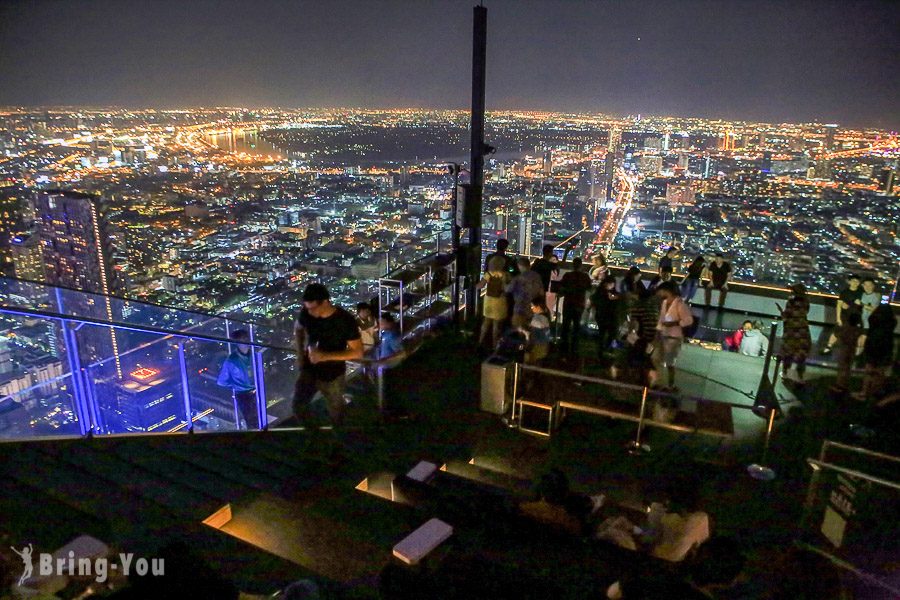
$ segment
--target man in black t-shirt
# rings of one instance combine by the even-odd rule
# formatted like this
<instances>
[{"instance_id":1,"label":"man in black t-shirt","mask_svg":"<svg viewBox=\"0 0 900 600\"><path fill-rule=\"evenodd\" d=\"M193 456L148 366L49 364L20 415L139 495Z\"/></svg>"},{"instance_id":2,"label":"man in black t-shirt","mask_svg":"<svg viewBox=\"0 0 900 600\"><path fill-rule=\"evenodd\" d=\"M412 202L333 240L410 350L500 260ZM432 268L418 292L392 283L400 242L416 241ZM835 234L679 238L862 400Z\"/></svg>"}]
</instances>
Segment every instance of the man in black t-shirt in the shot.
<instances>
[{"instance_id":1,"label":"man in black t-shirt","mask_svg":"<svg viewBox=\"0 0 900 600\"><path fill-rule=\"evenodd\" d=\"M505 253L510 243L504 238L499 238L496 243L496 251L488 255L485 260L483 271L486 273L491 259L495 256L499 256L504 259L506 266L506 271L514 276L519 274L519 270L516 264L516 260L512 257Z\"/></svg>"},{"instance_id":2,"label":"man in black t-shirt","mask_svg":"<svg viewBox=\"0 0 900 600\"><path fill-rule=\"evenodd\" d=\"M728 284L732 276L732 266L726 261L721 253L716 253L714 260L709 263L707 270L709 276L709 280L706 284L705 291L705 303L708 308L711 304L711 296L714 289L719 291L718 307L722 308L725 302L728 290Z\"/></svg>"},{"instance_id":3,"label":"man in black t-shirt","mask_svg":"<svg viewBox=\"0 0 900 600\"><path fill-rule=\"evenodd\" d=\"M298 316L295 326L295 336L299 374L296 384L293 403L294 412L303 424L310 424L309 404L318 391L324 396L329 417L334 425L340 425L344 416L345 402L343 395L346 385L346 361L360 359L363 355L363 347L360 333L355 317L342 308L332 305L327 288L323 284L314 283L307 285L302 298L304 307Z\"/></svg>"},{"instance_id":4,"label":"man in black t-shirt","mask_svg":"<svg viewBox=\"0 0 900 600\"><path fill-rule=\"evenodd\" d=\"M545 293L549 290L551 278L554 272L558 272L559 268L557 264L553 262L554 255L553 252L553 246L548 244L542 247L542 258L535 260L531 268L535 272L540 276Z\"/></svg>"},{"instance_id":5,"label":"man in black t-shirt","mask_svg":"<svg viewBox=\"0 0 900 600\"><path fill-rule=\"evenodd\" d=\"M836 326L842 326L852 312L862 315L862 298L864 291L860 286L860 277L855 274L849 274L847 281L847 286L839 294L836 303ZM837 340L836 334L832 333L829 337L826 347L822 351L823 354L829 354Z\"/></svg>"}]
</instances>

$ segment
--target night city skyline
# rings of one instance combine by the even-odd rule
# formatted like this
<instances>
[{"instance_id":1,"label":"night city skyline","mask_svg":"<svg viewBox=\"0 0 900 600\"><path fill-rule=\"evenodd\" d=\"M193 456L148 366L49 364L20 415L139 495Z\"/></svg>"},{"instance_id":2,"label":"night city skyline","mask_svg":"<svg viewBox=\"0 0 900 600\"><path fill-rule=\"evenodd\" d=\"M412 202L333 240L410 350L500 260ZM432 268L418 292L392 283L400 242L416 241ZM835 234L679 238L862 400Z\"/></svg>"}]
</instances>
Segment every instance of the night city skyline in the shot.
<instances>
[{"instance_id":1,"label":"night city skyline","mask_svg":"<svg viewBox=\"0 0 900 600\"><path fill-rule=\"evenodd\" d=\"M466 2L365 4L345 1L325 8L312 4L191 3L190 9L160 2L146 7L100 3L5 3L0 10L0 105L72 105L148 107L234 106L463 108L468 105L470 50ZM773 122L814 122L893 129L900 127L897 79L890 76L900 49L896 34L900 21L890 2L857 2L849 12L838 3L646 3L624 6L578 3L491 2L487 100L488 109L538 110L691 116Z\"/></svg>"},{"instance_id":2,"label":"night city skyline","mask_svg":"<svg viewBox=\"0 0 900 600\"><path fill-rule=\"evenodd\" d=\"M640 0L190 0L0 0L0 515L0 598L254 600L559 600L589 598L661 600L886 600L900 597L900 428L900 4L900 0Z\"/></svg>"}]
</instances>

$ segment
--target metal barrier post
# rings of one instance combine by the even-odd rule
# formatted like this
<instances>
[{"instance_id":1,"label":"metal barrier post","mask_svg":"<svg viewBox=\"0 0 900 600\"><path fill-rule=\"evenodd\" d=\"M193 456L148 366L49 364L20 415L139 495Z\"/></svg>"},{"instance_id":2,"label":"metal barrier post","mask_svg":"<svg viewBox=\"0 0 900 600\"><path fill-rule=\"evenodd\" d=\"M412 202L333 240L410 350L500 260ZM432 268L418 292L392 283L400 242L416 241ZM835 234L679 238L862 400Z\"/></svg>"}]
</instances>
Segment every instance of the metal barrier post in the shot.
<instances>
[{"instance_id":1,"label":"metal barrier post","mask_svg":"<svg viewBox=\"0 0 900 600\"><path fill-rule=\"evenodd\" d=\"M65 349L70 371L75 408L80 430L82 436L88 436L92 434L94 426L94 421L91 417L90 405L93 401L89 394L82 369L77 339L68 321L62 321L61 328Z\"/></svg>"},{"instance_id":2,"label":"metal barrier post","mask_svg":"<svg viewBox=\"0 0 900 600\"><path fill-rule=\"evenodd\" d=\"M376 368L377 400L377 405L379 414L383 414L385 405L384 400L384 394L385 390L384 381L384 367L379 364Z\"/></svg>"},{"instance_id":3,"label":"metal barrier post","mask_svg":"<svg viewBox=\"0 0 900 600\"><path fill-rule=\"evenodd\" d=\"M627 445L628 454L636 455L650 452L651 449L649 445L643 444L641 442L641 438L645 417L646 408L648 393L648 387L644 386L642 393L642 399L636 436L635 440Z\"/></svg>"},{"instance_id":4,"label":"metal barrier post","mask_svg":"<svg viewBox=\"0 0 900 600\"><path fill-rule=\"evenodd\" d=\"M184 406L186 421L186 427L188 432L193 432L193 420L192 416L190 395L184 350L184 341L178 341L178 355L180 368Z\"/></svg>"},{"instance_id":5,"label":"metal barrier post","mask_svg":"<svg viewBox=\"0 0 900 600\"><path fill-rule=\"evenodd\" d=\"M256 388L256 406L259 430L268 430L267 400L264 377L263 356L263 350L253 347L252 350L252 364L254 372L254 381ZM252 323L249 328L250 330L250 341L256 343L254 326Z\"/></svg>"},{"instance_id":6,"label":"metal barrier post","mask_svg":"<svg viewBox=\"0 0 900 600\"><path fill-rule=\"evenodd\" d=\"M769 446L774 424L778 409L770 408L769 411L767 427L762 455L760 463L755 463L748 466L747 470L750 476L757 480L766 481L773 480L776 476L775 471L766 465Z\"/></svg>"},{"instance_id":7,"label":"metal barrier post","mask_svg":"<svg viewBox=\"0 0 900 600\"><path fill-rule=\"evenodd\" d=\"M239 408L235 391L232 388L232 394L233 412L236 425L236 428L239 428L240 422L240 415ZM226 338L231 339L230 323L227 318L225 320ZM226 350L229 356L232 350L230 341L226 346Z\"/></svg>"},{"instance_id":8,"label":"metal barrier post","mask_svg":"<svg viewBox=\"0 0 900 600\"><path fill-rule=\"evenodd\" d=\"M518 390L519 366L519 362L514 362L513 382L512 391L512 406L510 415L506 423L509 428L517 428L516 407L516 402Z\"/></svg>"}]
</instances>

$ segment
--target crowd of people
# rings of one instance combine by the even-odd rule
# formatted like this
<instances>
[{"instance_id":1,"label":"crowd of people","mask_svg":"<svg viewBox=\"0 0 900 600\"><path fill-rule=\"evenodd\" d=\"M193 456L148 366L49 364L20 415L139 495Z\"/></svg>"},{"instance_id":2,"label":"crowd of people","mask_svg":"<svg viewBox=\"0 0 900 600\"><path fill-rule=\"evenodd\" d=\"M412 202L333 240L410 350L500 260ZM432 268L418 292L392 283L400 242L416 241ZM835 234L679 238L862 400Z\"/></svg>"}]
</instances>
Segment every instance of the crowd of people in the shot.
<instances>
[{"instance_id":1,"label":"crowd of people","mask_svg":"<svg viewBox=\"0 0 900 600\"><path fill-rule=\"evenodd\" d=\"M700 324L692 307L706 309L725 306L734 269L721 253L681 261L678 247L668 247L658 261L657 272L649 279L634 265L619 279L612 275L603 254L595 254L586 270L581 258L575 257L564 274L561 266L571 249L559 260L549 244L533 263L524 257L514 258L507 254L508 242L501 239L485 264L485 273L478 287L485 289L480 345L495 349L506 334L525 337L525 363L540 364L552 356L549 350L549 331L555 321L558 356L563 366L578 354L585 325L592 321L596 328L597 355L614 377L675 392L676 363L685 338L694 336ZM865 367L864 383L856 398L870 398L878 389L893 358L893 333L896 322L890 306L884 304L874 279L851 275L836 302L836 325L821 353L833 353L838 369L834 389L846 391L853 366ZM780 341L769 339L760 321L746 320L741 327L720 339L722 349L754 357L765 357L775 343L785 379L803 385L807 360L814 351L808 318L810 298L804 285L795 283L784 306L778 306L783 327ZM694 300L701 287L704 291L702 305ZM683 264L685 272L676 279L676 268Z\"/></svg>"},{"instance_id":2,"label":"crowd of people","mask_svg":"<svg viewBox=\"0 0 900 600\"><path fill-rule=\"evenodd\" d=\"M508 256L508 241L501 239L484 264L484 274L476 286L483 291L479 345L487 349L517 347L525 364L540 365L555 356L564 367L576 364L586 323L592 322L596 329L596 354L613 378L676 392L676 365L685 339L695 335L700 323L691 308L698 289L704 288L704 308L711 308L715 291L719 309L725 305L734 269L721 253L680 262L678 247L668 247L658 261L658 270L650 279L635 265L617 280L601 253L593 256L587 269L579 257L573 258L567 270L561 268L573 246L559 259L550 244L543 247L540 259ZM311 282L302 295L303 306L295 323L298 373L294 397L294 413L301 422L312 425L311 398L322 395L331 424L340 425L347 407L346 361L366 362L368 374L382 374L398 364L405 354L393 317L385 312L378 319L369 303L358 303L355 315L332 303L326 286ZM896 316L883 300L874 279L851 275L836 301L836 323L821 353L834 355L837 371L834 390L847 391L854 366L864 369L863 386L853 395L860 400L870 399L883 385L887 368L892 364ZM811 302L805 286L795 283L784 306L778 305L783 326L778 352L785 379L802 385L813 345L808 318ZM238 412L248 428L259 428L259 415L252 371L251 342L246 329L232 332L232 348L219 373L218 384L232 390ZM759 321L745 320L740 328L721 339L721 349L755 357L766 356L771 344ZM687 264L678 282L675 278L676 265ZM557 335L557 352L552 354L554 321Z\"/></svg>"}]
</instances>

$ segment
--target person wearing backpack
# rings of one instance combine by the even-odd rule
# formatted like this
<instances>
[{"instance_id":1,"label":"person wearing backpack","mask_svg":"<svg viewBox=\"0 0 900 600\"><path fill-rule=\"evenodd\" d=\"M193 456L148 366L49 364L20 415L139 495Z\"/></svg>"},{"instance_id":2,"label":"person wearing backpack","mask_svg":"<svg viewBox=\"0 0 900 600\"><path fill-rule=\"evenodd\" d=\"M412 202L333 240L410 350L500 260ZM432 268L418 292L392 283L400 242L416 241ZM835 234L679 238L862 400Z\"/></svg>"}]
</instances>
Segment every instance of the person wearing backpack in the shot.
<instances>
[{"instance_id":1,"label":"person wearing backpack","mask_svg":"<svg viewBox=\"0 0 900 600\"><path fill-rule=\"evenodd\" d=\"M689 308L680 295L678 288L674 282L668 281L659 285L656 292L662 299L659 320L657 326L658 333L653 354L653 358L658 370L662 365L666 367L668 378L668 384L665 389L671 391L677 391L675 384L675 366L685 335L684 330L692 326L694 318Z\"/></svg>"},{"instance_id":2,"label":"person wearing backpack","mask_svg":"<svg viewBox=\"0 0 900 600\"><path fill-rule=\"evenodd\" d=\"M494 348L500 339L502 326L508 315L508 304L506 294L506 289L511 279L509 274L506 270L506 261L502 256L496 255L489 260L488 269L481 280L477 285L478 289L485 288L485 293L483 305L483 320L479 340L479 345L483 345L487 337L491 335L490 348Z\"/></svg>"}]
</instances>

